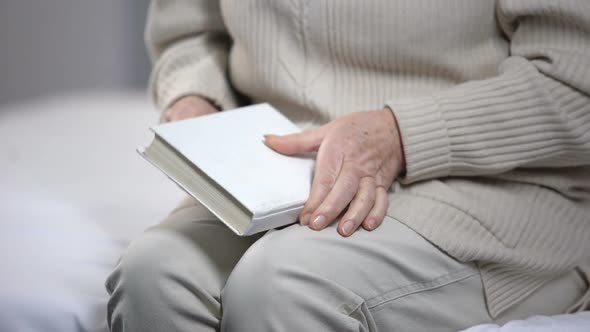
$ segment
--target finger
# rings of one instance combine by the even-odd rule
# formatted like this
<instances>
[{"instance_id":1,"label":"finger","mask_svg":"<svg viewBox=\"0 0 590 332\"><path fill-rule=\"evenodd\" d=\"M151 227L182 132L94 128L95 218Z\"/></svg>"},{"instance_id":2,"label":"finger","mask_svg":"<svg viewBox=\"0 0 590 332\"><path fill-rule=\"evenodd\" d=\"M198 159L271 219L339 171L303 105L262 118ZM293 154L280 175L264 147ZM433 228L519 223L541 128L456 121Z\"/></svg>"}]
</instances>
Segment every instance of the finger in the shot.
<instances>
[{"instance_id":1,"label":"finger","mask_svg":"<svg viewBox=\"0 0 590 332\"><path fill-rule=\"evenodd\" d=\"M310 226L313 229L318 230L322 229L334 221L338 216L348 205L354 197L358 190L360 178L351 168L343 164L343 168L336 181L333 187L315 212L312 214Z\"/></svg>"},{"instance_id":2,"label":"finger","mask_svg":"<svg viewBox=\"0 0 590 332\"><path fill-rule=\"evenodd\" d=\"M312 215L324 200L332 189L342 169L344 157L342 153L338 150L321 147L318 153L315 169L315 173L313 179L309 196L299 217L302 225L308 225Z\"/></svg>"},{"instance_id":3,"label":"finger","mask_svg":"<svg viewBox=\"0 0 590 332\"><path fill-rule=\"evenodd\" d=\"M369 231L376 229L384 220L389 203L389 199L387 191L385 188L380 186L376 190L376 196L375 203L368 215L363 222L362 225L363 228Z\"/></svg>"},{"instance_id":4,"label":"finger","mask_svg":"<svg viewBox=\"0 0 590 332\"><path fill-rule=\"evenodd\" d=\"M180 109L178 110L174 109L169 111L166 116L167 122L174 122L186 119L191 117L191 115L189 111L184 109Z\"/></svg>"},{"instance_id":5,"label":"finger","mask_svg":"<svg viewBox=\"0 0 590 332\"><path fill-rule=\"evenodd\" d=\"M165 123L170 122L170 121L168 113L169 112L167 109L166 111L162 112L160 116L159 122L161 123Z\"/></svg>"},{"instance_id":6,"label":"finger","mask_svg":"<svg viewBox=\"0 0 590 332\"><path fill-rule=\"evenodd\" d=\"M194 96L188 96L182 98L177 101L169 108L162 113L161 118L161 122L172 122L201 116L217 112L218 110L212 103L202 98Z\"/></svg>"},{"instance_id":7,"label":"finger","mask_svg":"<svg viewBox=\"0 0 590 332\"><path fill-rule=\"evenodd\" d=\"M338 230L341 235L346 237L351 235L361 224L366 218L374 205L376 197L376 186L374 178L370 177L365 177L361 179L358 191L351 203L345 215L341 218Z\"/></svg>"},{"instance_id":8,"label":"finger","mask_svg":"<svg viewBox=\"0 0 590 332\"><path fill-rule=\"evenodd\" d=\"M265 144L277 152L287 155L293 155L316 151L317 151L326 133L326 126L322 126L322 127L311 129L298 133L283 136L275 135L265 135Z\"/></svg>"},{"instance_id":9,"label":"finger","mask_svg":"<svg viewBox=\"0 0 590 332\"><path fill-rule=\"evenodd\" d=\"M206 110L199 110L184 108L172 108L163 113L163 122L174 122L183 120L211 113Z\"/></svg>"}]
</instances>

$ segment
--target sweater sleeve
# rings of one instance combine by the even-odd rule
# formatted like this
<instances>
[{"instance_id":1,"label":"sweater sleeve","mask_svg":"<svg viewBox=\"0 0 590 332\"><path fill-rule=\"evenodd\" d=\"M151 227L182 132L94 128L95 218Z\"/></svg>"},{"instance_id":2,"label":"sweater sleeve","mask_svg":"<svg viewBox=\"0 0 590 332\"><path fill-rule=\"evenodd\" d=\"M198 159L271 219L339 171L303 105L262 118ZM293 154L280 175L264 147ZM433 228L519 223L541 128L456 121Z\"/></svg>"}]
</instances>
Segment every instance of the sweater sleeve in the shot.
<instances>
[{"instance_id":1,"label":"sweater sleeve","mask_svg":"<svg viewBox=\"0 0 590 332\"><path fill-rule=\"evenodd\" d=\"M153 65L149 87L151 95L157 107L162 110L168 108L175 100L188 95L196 95L204 97L212 101L219 107L223 109L236 107L236 97L230 85L227 75L228 52L231 42L224 25L221 15L219 1L203 0L152 0L149 11L145 32L146 45Z\"/></svg>"},{"instance_id":2,"label":"sweater sleeve","mask_svg":"<svg viewBox=\"0 0 590 332\"><path fill-rule=\"evenodd\" d=\"M396 116L400 129L406 161L406 174L401 182L410 183L422 180L450 176L471 176L496 174L519 168L548 168L586 166L590 163L590 0L500 0L497 4L497 22L510 43L510 55L500 64L497 76L478 81L470 81L449 89L416 99L399 100L386 103Z\"/></svg>"}]
</instances>

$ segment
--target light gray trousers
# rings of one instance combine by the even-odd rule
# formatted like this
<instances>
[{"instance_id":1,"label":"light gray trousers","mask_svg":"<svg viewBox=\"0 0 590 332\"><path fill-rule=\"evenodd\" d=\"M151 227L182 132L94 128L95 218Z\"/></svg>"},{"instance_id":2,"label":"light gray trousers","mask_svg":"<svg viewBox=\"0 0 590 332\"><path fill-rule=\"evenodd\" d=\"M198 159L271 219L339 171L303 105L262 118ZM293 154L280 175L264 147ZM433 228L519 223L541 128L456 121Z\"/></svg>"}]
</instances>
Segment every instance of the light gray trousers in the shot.
<instances>
[{"instance_id":1,"label":"light gray trousers","mask_svg":"<svg viewBox=\"0 0 590 332\"><path fill-rule=\"evenodd\" d=\"M111 297L108 306L108 320L112 331L242 331L455 331L480 323L499 323L536 314L548 315L561 313L578 299L585 290L583 279L574 271L553 281L495 320L487 312L479 270L474 264L457 262L400 222L388 217L378 229L372 232L360 230L348 238L341 237L333 226L319 232L297 225L258 236L245 238L236 236L192 199L186 201L163 223L150 229L131 244L106 282Z\"/></svg>"}]
</instances>

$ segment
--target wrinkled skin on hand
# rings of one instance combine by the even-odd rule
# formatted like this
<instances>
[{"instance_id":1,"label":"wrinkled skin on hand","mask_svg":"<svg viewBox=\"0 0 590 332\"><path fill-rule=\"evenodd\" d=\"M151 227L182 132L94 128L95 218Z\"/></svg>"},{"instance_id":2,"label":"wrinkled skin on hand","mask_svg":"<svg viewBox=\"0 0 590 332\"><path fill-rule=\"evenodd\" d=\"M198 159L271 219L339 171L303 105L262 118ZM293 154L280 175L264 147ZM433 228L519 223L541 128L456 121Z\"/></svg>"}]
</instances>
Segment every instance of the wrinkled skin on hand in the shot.
<instances>
[{"instance_id":1,"label":"wrinkled skin on hand","mask_svg":"<svg viewBox=\"0 0 590 332\"><path fill-rule=\"evenodd\" d=\"M394 115L389 108L376 111L356 112L337 119L325 125L299 133L285 136L265 135L265 143L277 152L289 155L295 155L317 151L316 167L310 195L299 217L301 224L306 225L315 230L321 230L336 220L341 213L346 211L339 222L338 231L342 236L351 236L360 226L369 231L376 229L382 222L389 204L387 193L393 182L404 169L404 159L399 131Z\"/></svg>"}]
</instances>

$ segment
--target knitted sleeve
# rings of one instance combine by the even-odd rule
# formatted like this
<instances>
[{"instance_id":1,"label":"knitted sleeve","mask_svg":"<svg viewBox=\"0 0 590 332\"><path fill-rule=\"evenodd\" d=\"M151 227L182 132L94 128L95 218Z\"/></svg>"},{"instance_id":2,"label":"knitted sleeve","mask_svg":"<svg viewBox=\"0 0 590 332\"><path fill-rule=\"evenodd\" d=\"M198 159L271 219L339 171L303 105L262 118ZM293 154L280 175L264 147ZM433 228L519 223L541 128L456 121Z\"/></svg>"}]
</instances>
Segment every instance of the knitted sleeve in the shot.
<instances>
[{"instance_id":1,"label":"knitted sleeve","mask_svg":"<svg viewBox=\"0 0 590 332\"><path fill-rule=\"evenodd\" d=\"M478 81L470 81L449 89L416 99L398 100L387 103L394 113L400 128L407 165L403 182L410 183L421 180L450 176L470 176L496 174L519 168L548 168L586 166L590 163L590 0L499 0L497 4L497 20L500 28L510 42L510 55L499 67L497 76Z\"/></svg>"},{"instance_id":2,"label":"knitted sleeve","mask_svg":"<svg viewBox=\"0 0 590 332\"><path fill-rule=\"evenodd\" d=\"M199 0L153 0L150 6L145 32L146 45L153 64L153 68L150 79L150 92L156 105L160 109L165 109L182 96L195 95L204 97L212 101L219 107L224 109L236 107L236 100L227 76L228 52L231 42L224 25L221 15L219 1Z\"/></svg>"}]
</instances>

